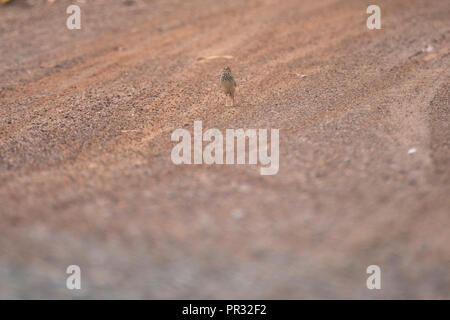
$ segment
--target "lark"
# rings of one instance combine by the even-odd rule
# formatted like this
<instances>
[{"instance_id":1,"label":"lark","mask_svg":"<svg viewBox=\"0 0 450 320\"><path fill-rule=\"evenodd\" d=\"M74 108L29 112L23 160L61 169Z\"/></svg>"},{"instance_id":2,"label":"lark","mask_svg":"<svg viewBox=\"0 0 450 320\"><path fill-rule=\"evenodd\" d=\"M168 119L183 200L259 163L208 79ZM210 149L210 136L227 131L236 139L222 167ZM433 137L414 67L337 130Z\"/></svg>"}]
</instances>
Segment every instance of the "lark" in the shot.
<instances>
[{"instance_id":1,"label":"lark","mask_svg":"<svg viewBox=\"0 0 450 320\"><path fill-rule=\"evenodd\" d=\"M230 68L229 66L228 66L223 69L221 77L221 86L223 90L226 95L226 99L225 106L229 106L228 104L229 98L227 97L231 97L231 106L234 106L234 97L236 85L236 81L235 81Z\"/></svg>"}]
</instances>

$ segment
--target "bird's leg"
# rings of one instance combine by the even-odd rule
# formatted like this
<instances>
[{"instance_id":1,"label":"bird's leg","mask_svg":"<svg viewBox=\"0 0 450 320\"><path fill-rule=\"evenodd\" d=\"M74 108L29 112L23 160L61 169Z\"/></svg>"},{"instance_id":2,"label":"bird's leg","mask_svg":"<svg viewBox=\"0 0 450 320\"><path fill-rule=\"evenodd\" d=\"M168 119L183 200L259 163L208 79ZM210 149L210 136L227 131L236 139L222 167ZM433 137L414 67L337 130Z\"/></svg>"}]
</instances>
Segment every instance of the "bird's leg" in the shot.
<instances>
[{"instance_id":1,"label":"bird's leg","mask_svg":"<svg viewBox=\"0 0 450 320\"><path fill-rule=\"evenodd\" d=\"M232 101L231 105L233 108L234 104L234 95L231 96Z\"/></svg>"}]
</instances>

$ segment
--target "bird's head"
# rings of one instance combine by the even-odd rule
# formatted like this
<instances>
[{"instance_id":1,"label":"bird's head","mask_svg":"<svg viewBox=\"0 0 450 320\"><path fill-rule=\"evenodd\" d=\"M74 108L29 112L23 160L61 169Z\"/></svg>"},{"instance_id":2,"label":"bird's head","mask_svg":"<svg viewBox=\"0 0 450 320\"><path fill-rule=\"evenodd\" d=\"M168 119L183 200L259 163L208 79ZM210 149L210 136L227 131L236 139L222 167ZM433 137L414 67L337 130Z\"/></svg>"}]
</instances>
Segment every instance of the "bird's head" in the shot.
<instances>
[{"instance_id":1,"label":"bird's head","mask_svg":"<svg viewBox=\"0 0 450 320\"><path fill-rule=\"evenodd\" d=\"M223 72L227 72L230 73L231 71L230 67L228 66L226 66L223 70Z\"/></svg>"}]
</instances>

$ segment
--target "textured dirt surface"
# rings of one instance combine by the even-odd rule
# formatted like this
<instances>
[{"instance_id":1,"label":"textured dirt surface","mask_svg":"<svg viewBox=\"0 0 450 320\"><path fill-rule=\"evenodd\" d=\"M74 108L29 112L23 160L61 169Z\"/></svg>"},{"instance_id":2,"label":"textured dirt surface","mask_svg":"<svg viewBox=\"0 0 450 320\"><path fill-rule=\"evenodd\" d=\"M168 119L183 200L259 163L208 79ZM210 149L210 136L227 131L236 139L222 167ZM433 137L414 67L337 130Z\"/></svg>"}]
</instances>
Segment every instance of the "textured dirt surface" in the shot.
<instances>
[{"instance_id":1,"label":"textured dirt surface","mask_svg":"<svg viewBox=\"0 0 450 320\"><path fill-rule=\"evenodd\" d=\"M381 1L382 30L369 31L366 27L368 1L350 0L156 1L82 1L82 30L67 30L65 9L71 1L16 1L0 7L0 298L365 298L450 298L450 137L449 68L450 6L447 0L411 0ZM261 176L256 165L213 166L199 165L175 166L170 160L172 131L180 127L193 131L193 121L202 119L204 128L280 128L280 171L275 176ZM223 66L230 65L238 83L237 106L227 108L218 83ZM66 267L72 263L82 267L82 291L66 290ZM366 267L373 264L382 267L382 290L366 289ZM214 56L231 55L232 59L201 59Z\"/></svg>"}]
</instances>

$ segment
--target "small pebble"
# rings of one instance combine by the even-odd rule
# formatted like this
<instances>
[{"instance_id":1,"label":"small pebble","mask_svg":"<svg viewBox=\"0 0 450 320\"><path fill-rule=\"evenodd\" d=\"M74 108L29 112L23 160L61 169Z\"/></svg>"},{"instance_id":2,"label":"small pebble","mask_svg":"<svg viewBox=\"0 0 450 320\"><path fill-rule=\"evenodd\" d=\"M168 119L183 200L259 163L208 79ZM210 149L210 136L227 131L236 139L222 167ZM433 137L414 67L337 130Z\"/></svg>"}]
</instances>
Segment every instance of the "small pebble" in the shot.
<instances>
[{"instance_id":1,"label":"small pebble","mask_svg":"<svg viewBox=\"0 0 450 320\"><path fill-rule=\"evenodd\" d=\"M409 148L408 154L410 155L415 153L416 151L416 149L415 148L411 148L410 150Z\"/></svg>"},{"instance_id":2,"label":"small pebble","mask_svg":"<svg viewBox=\"0 0 450 320\"><path fill-rule=\"evenodd\" d=\"M430 45L429 45L422 51L428 52L428 53L433 51L435 49Z\"/></svg>"},{"instance_id":3,"label":"small pebble","mask_svg":"<svg viewBox=\"0 0 450 320\"><path fill-rule=\"evenodd\" d=\"M237 209L233 210L231 214L234 219L239 220L243 218L244 218L245 214L244 213L241 209Z\"/></svg>"}]
</instances>

